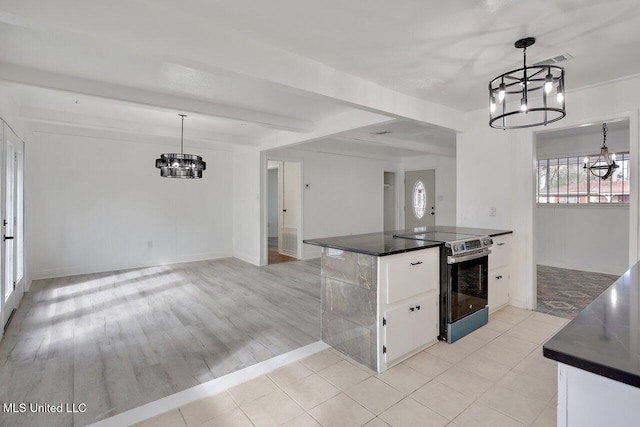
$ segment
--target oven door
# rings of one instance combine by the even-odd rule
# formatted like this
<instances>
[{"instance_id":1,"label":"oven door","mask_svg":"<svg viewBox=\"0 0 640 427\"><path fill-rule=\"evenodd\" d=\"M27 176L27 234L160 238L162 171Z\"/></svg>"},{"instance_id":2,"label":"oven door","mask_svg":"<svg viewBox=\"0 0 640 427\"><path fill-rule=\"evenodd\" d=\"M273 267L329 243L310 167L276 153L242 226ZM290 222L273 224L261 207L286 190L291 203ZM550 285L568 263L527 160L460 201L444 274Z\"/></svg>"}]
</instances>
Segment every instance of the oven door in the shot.
<instances>
[{"instance_id":1,"label":"oven door","mask_svg":"<svg viewBox=\"0 0 640 427\"><path fill-rule=\"evenodd\" d=\"M484 256L479 258L447 265L448 275L448 316L447 323L452 323L488 305L488 256Z\"/></svg>"}]
</instances>

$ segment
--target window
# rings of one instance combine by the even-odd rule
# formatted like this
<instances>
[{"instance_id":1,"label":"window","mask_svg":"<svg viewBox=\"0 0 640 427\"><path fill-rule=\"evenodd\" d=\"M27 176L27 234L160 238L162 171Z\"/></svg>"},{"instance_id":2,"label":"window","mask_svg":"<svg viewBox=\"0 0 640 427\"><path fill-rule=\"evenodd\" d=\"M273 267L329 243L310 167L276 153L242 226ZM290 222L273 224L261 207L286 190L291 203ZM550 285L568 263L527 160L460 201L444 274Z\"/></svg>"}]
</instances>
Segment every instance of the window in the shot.
<instances>
[{"instance_id":1,"label":"window","mask_svg":"<svg viewBox=\"0 0 640 427\"><path fill-rule=\"evenodd\" d=\"M608 180L603 181L583 168L584 159L588 157L590 165L597 160L598 155L583 157L568 157L536 160L537 172L537 204L628 204L630 191L629 153L617 153L616 161L619 166Z\"/></svg>"},{"instance_id":2,"label":"window","mask_svg":"<svg viewBox=\"0 0 640 427\"><path fill-rule=\"evenodd\" d=\"M426 210L426 205L427 201L426 196L426 189L424 184L420 179L414 184L413 191L413 198L412 196L413 204L413 210L414 214L417 219L421 219L424 215Z\"/></svg>"}]
</instances>

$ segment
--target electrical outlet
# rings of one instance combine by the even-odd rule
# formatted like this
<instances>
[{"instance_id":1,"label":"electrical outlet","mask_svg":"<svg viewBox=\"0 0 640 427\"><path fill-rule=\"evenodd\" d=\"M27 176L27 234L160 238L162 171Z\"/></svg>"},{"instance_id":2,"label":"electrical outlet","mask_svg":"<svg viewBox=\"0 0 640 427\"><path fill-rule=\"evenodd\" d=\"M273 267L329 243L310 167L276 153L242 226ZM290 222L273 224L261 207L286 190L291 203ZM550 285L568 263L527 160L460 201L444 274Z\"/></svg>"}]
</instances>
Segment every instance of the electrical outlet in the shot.
<instances>
[{"instance_id":1,"label":"electrical outlet","mask_svg":"<svg viewBox=\"0 0 640 427\"><path fill-rule=\"evenodd\" d=\"M494 217L496 216L496 207L490 207L489 210L489 216Z\"/></svg>"}]
</instances>

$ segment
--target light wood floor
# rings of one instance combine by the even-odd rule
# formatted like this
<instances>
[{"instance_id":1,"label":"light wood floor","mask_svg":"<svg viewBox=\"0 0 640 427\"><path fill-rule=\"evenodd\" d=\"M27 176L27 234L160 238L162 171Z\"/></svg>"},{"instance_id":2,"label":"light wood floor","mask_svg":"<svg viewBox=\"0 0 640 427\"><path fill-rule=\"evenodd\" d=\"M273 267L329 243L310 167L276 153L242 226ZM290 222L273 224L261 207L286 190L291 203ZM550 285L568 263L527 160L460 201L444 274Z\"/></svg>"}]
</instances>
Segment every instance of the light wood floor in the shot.
<instances>
[{"instance_id":1,"label":"light wood floor","mask_svg":"<svg viewBox=\"0 0 640 427\"><path fill-rule=\"evenodd\" d=\"M268 263L269 265L281 263L288 262L296 261L296 258L281 254L276 250L269 249L268 252Z\"/></svg>"},{"instance_id":2,"label":"light wood floor","mask_svg":"<svg viewBox=\"0 0 640 427\"><path fill-rule=\"evenodd\" d=\"M0 345L0 402L87 403L85 414L1 414L0 426L50 426L85 425L174 393L319 340L321 332L320 289L320 260L291 262L259 268L233 258L35 281L24 298Z\"/></svg>"}]
</instances>

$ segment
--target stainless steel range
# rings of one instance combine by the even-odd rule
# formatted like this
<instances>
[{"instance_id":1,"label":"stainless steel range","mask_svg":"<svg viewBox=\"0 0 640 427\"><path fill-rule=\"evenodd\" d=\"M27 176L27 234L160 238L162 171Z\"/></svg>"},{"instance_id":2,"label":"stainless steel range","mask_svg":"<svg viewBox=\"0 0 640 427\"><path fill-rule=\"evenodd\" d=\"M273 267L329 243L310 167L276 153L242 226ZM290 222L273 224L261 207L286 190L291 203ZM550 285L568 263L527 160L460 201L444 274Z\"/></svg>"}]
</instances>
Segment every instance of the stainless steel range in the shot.
<instances>
[{"instance_id":1,"label":"stainless steel range","mask_svg":"<svg viewBox=\"0 0 640 427\"><path fill-rule=\"evenodd\" d=\"M440 318L440 339L451 343L459 339L488 322L488 256L491 252L492 239L488 236L478 236L449 241L441 248L441 280L440 299L441 303Z\"/></svg>"},{"instance_id":2,"label":"stainless steel range","mask_svg":"<svg viewBox=\"0 0 640 427\"><path fill-rule=\"evenodd\" d=\"M451 343L459 339L488 322L488 256L491 252L492 239L488 236L478 236L449 232L418 232L398 235L396 237L419 240L438 241L445 244L441 247L440 266L440 339Z\"/></svg>"}]
</instances>

